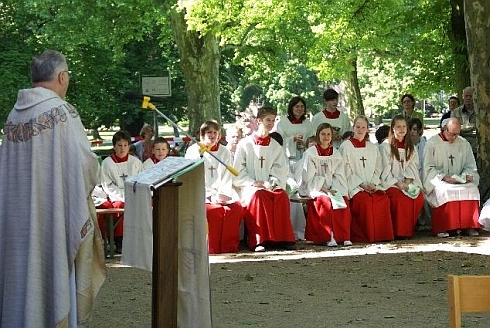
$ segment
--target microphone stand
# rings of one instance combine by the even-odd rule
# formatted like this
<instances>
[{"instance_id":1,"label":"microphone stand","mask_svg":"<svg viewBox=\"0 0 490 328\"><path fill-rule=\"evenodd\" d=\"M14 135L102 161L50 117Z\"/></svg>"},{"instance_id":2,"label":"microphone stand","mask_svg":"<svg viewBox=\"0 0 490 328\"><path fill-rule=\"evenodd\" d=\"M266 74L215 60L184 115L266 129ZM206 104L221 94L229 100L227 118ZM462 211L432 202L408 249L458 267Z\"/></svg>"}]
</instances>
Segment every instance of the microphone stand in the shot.
<instances>
[{"instance_id":1,"label":"microphone stand","mask_svg":"<svg viewBox=\"0 0 490 328\"><path fill-rule=\"evenodd\" d=\"M197 141L194 137L190 135L163 113L157 109L155 105L150 102L150 97L144 95L141 108L148 109L152 110L157 113L165 119L174 127L184 134L186 136L199 145L201 154L204 152L206 152L219 162L221 164L225 166L229 172L233 174L234 176L238 176L239 172L234 168L230 165L228 165L211 152L209 148Z\"/></svg>"}]
</instances>

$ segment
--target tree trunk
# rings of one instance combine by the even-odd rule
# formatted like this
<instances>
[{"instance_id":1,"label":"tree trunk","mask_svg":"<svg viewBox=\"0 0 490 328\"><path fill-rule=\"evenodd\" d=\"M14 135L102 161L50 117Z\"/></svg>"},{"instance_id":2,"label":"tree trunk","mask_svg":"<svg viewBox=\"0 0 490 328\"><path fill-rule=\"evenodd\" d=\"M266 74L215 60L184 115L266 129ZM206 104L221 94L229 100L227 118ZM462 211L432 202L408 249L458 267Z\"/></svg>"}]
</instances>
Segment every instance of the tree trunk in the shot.
<instances>
[{"instance_id":1,"label":"tree trunk","mask_svg":"<svg viewBox=\"0 0 490 328\"><path fill-rule=\"evenodd\" d=\"M450 0L452 9L451 14L451 27L448 34L453 51L453 57L455 65L455 89L462 103L462 92L464 88L470 85L470 71L468 65L468 57L467 46L464 11L464 0Z\"/></svg>"},{"instance_id":2,"label":"tree trunk","mask_svg":"<svg viewBox=\"0 0 490 328\"><path fill-rule=\"evenodd\" d=\"M348 85L346 91L348 96L348 100L350 109L350 115L352 121L356 116L361 115L365 115L365 112L362 99L359 83L358 77L357 62L357 56L351 60L352 69L349 73L348 80Z\"/></svg>"},{"instance_id":3,"label":"tree trunk","mask_svg":"<svg viewBox=\"0 0 490 328\"><path fill-rule=\"evenodd\" d=\"M188 98L188 103L187 114L189 121L189 133L194 136L199 129L200 125L206 120L212 119L216 120L221 124L220 100L219 87L219 71L220 53L216 36L209 33L203 35L197 31L189 31L184 17L184 12L179 12L172 10L171 15L173 36L179 51L180 62L186 81L186 90Z\"/></svg>"},{"instance_id":4,"label":"tree trunk","mask_svg":"<svg viewBox=\"0 0 490 328\"><path fill-rule=\"evenodd\" d=\"M490 2L487 0L465 0L465 16L468 54L471 77L471 84L475 89L474 99L476 107L479 145L478 151L479 155L480 189L482 202L490 197L490 164L490 126L490 90L490 41L489 37L490 33Z\"/></svg>"}]
</instances>

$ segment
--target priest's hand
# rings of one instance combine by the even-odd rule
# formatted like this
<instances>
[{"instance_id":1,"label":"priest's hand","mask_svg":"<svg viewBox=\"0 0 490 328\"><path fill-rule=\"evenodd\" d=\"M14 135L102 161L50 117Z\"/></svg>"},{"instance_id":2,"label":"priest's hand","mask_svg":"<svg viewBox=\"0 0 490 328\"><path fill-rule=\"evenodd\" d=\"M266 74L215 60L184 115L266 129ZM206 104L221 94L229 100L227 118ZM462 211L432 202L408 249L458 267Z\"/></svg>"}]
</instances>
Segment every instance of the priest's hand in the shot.
<instances>
[{"instance_id":1,"label":"priest's hand","mask_svg":"<svg viewBox=\"0 0 490 328\"><path fill-rule=\"evenodd\" d=\"M473 178L474 179L472 175L467 174L466 177L466 181L469 182L473 182Z\"/></svg>"},{"instance_id":2,"label":"priest's hand","mask_svg":"<svg viewBox=\"0 0 490 328\"><path fill-rule=\"evenodd\" d=\"M452 184L456 184L457 182L454 178L448 175L445 175L442 180L445 182Z\"/></svg>"}]
</instances>

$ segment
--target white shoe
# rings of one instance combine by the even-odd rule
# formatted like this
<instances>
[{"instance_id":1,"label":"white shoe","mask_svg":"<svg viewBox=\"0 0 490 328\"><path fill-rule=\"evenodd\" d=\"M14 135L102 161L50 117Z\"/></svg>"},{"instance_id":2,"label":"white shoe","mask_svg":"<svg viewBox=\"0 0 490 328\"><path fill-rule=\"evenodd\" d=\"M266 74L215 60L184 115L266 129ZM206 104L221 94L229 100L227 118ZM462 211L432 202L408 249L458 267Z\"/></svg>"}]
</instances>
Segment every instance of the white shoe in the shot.
<instances>
[{"instance_id":1,"label":"white shoe","mask_svg":"<svg viewBox=\"0 0 490 328\"><path fill-rule=\"evenodd\" d=\"M328 246L326 247L337 247L338 245L336 241L334 240L329 241L326 245Z\"/></svg>"},{"instance_id":2,"label":"white shoe","mask_svg":"<svg viewBox=\"0 0 490 328\"><path fill-rule=\"evenodd\" d=\"M254 252L265 252L265 247L260 245L259 245L255 247Z\"/></svg>"},{"instance_id":3,"label":"white shoe","mask_svg":"<svg viewBox=\"0 0 490 328\"><path fill-rule=\"evenodd\" d=\"M440 232L442 233L438 233L437 236L437 237L441 238L445 238L449 237L449 233L445 232Z\"/></svg>"},{"instance_id":4,"label":"white shoe","mask_svg":"<svg viewBox=\"0 0 490 328\"><path fill-rule=\"evenodd\" d=\"M475 229L468 229L468 235L472 237L479 236L479 232Z\"/></svg>"},{"instance_id":5,"label":"white shoe","mask_svg":"<svg viewBox=\"0 0 490 328\"><path fill-rule=\"evenodd\" d=\"M349 240L343 242L343 246L348 247L348 246L352 246L353 245L351 241Z\"/></svg>"}]
</instances>

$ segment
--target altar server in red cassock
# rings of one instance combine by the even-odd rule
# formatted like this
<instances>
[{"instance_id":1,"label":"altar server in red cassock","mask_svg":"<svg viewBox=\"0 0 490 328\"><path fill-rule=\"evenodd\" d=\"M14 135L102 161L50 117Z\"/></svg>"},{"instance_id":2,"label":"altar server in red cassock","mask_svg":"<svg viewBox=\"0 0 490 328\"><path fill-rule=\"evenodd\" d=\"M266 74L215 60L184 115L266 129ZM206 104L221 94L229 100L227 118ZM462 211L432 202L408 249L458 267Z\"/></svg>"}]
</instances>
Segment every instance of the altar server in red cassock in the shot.
<instances>
[{"instance_id":1,"label":"altar server in red cassock","mask_svg":"<svg viewBox=\"0 0 490 328\"><path fill-rule=\"evenodd\" d=\"M258 130L240 141L238 145L234 160L234 167L239 173L233 183L238 188L242 204L245 208L244 221L248 236L248 246L254 251L265 251L266 247L281 247L287 249L294 249L295 239L290 218L289 198L285 190L288 171L288 167L283 148L279 143L270 137L269 133L274 126L277 110L270 107L259 107L257 117L259 125Z\"/></svg>"},{"instance_id":2,"label":"altar server in red cassock","mask_svg":"<svg viewBox=\"0 0 490 328\"><path fill-rule=\"evenodd\" d=\"M408 133L408 123L406 118L401 115L397 115L392 119L388 138L380 145L380 150L383 163L383 171L381 177L383 187L390 198L390 207L394 233L395 238L409 238L413 236L416 223L424 202L423 194L421 191L422 185L418 171L419 161L417 152Z\"/></svg>"},{"instance_id":3,"label":"altar server in red cassock","mask_svg":"<svg viewBox=\"0 0 490 328\"><path fill-rule=\"evenodd\" d=\"M339 151L333 147L334 130L329 123L322 123L317 127L316 135L318 143L310 148L305 152L303 165L302 180L299 193L303 196L308 196L314 199L308 201L308 205L305 235L305 239L318 243L326 243L327 247L337 246L339 242L346 246L352 245L350 238L351 215L348 207L347 186L344 171L344 161Z\"/></svg>"},{"instance_id":4,"label":"altar server in red cassock","mask_svg":"<svg viewBox=\"0 0 490 328\"><path fill-rule=\"evenodd\" d=\"M478 188L480 178L470 144L460 136L461 124L458 118L450 118L442 132L430 138L426 146L424 161L424 184L427 201L432 208L432 233L445 238L453 231L463 229L471 236L478 235L479 224L478 223L480 194Z\"/></svg>"},{"instance_id":5,"label":"altar server in red cassock","mask_svg":"<svg viewBox=\"0 0 490 328\"><path fill-rule=\"evenodd\" d=\"M239 248L240 237L239 232L243 214L243 209L239 201L237 193L233 190L232 181L233 177L226 167L210 154L202 149L199 144L195 143L188 148L185 157L191 159L203 159L205 170L206 202L206 214L208 225L208 245L210 254L237 252ZM232 165L232 155L229 149L219 143L221 136L221 126L215 121L207 121L200 126L200 143L204 146L215 156L221 160L225 165Z\"/></svg>"},{"instance_id":6,"label":"altar server in red cassock","mask_svg":"<svg viewBox=\"0 0 490 328\"><path fill-rule=\"evenodd\" d=\"M129 148L131 137L127 131L118 131L113 135L112 142L114 149L114 153L110 156L104 159L101 166L100 179L102 187L108 196L108 201L96 208L124 208L124 181L129 177L137 174L143 170L143 164L138 158L129 154ZM123 227L123 220L120 220L114 231L116 246L116 250L119 254L122 249ZM104 221L102 217L99 217L99 226L102 232L104 232Z\"/></svg>"},{"instance_id":7,"label":"altar server in red cassock","mask_svg":"<svg viewBox=\"0 0 490 328\"><path fill-rule=\"evenodd\" d=\"M350 209L352 218L351 229L351 240L355 242L368 242L389 241L394 239L390 210L390 202L388 197L382 188L380 179L382 168L382 160L377 146L369 141L368 119L363 116L358 116L354 121L354 136L342 143L339 149L344 159L347 183L350 200Z\"/></svg>"}]
</instances>

